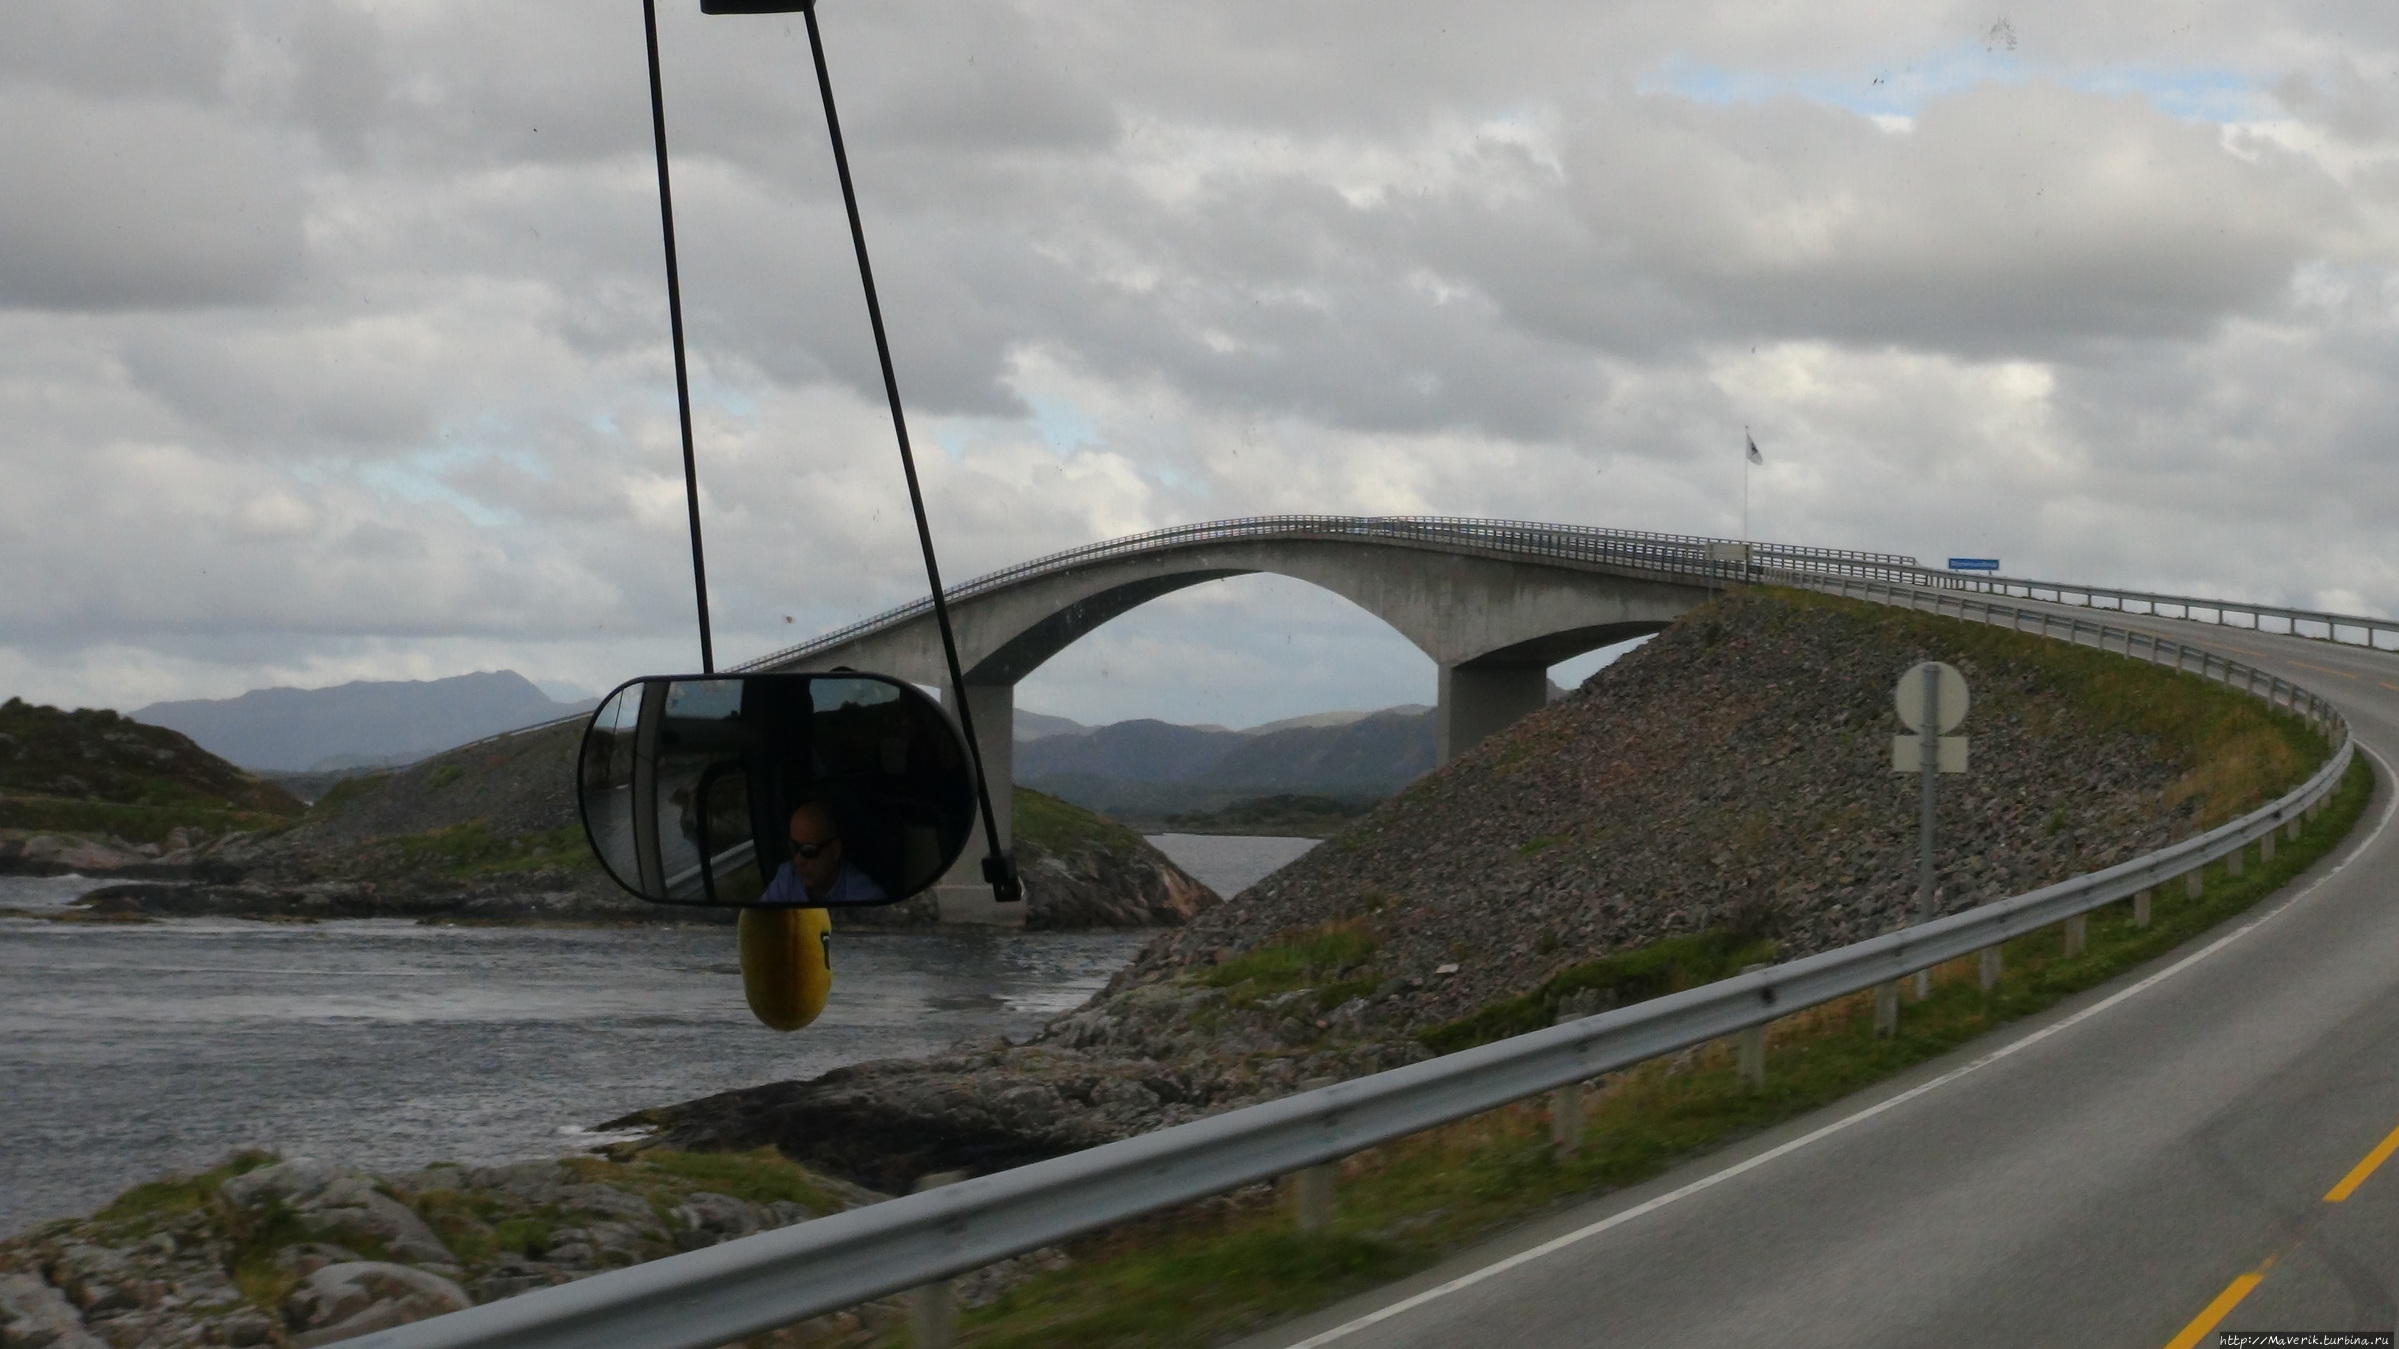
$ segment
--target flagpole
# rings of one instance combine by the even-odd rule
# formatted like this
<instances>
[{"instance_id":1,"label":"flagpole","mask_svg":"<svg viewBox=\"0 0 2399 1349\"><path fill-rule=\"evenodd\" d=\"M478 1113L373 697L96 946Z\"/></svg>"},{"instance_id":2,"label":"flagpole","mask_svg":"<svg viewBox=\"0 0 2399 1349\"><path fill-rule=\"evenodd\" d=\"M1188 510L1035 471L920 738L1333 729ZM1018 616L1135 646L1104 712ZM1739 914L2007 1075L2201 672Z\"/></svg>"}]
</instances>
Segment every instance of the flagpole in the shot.
<instances>
[{"instance_id":1,"label":"flagpole","mask_svg":"<svg viewBox=\"0 0 2399 1349\"><path fill-rule=\"evenodd\" d=\"M1746 543L1749 539L1749 529L1750 471L1751 464L1749 447L1752 443L1748 429L1745 425L1745 446L1743 454L1742 531L1742 540Z\"/></svg>"}]
</instances>

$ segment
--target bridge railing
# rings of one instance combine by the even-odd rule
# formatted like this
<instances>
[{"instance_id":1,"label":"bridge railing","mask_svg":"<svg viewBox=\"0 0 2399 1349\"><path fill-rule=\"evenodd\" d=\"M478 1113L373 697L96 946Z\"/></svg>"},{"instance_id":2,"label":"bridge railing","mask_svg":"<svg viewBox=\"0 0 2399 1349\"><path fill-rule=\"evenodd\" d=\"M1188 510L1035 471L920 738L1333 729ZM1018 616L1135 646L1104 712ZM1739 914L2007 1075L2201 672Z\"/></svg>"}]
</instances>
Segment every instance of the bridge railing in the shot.
<instances>
[{"instance_id":1,"label":"bridge railing","mask_svg":"<svg viewBox=\"0 0 2399 1349\"><path fill-rule=\"evenodd\" d=\"M1922 585L2115 611L2272 632L2267 620L2282 623L2280 635L2299 636L2383 650L2399 649L2399 620L2327 611L2127 589L1921 569ZM2247 616L2247 625L2232 623L2233 616Z\"/></svg>"},{"instance_id":2,"label":"bridge railing","mask_svg":"<svg viewBox=\"0 0 2399 1349\"><path fill-rule=\"evenodd\" d=\"M1064 572L1097 561L1212 543L1293 538L1366 538L1485 548L1500 552L1648 569L1686 576L1738 581L1747 574L1741 561L1720 551L1735 542L1707 537L1599 527L1438 516L1277 515L1172 526L1081 546L994 571L948 588L946 597L954 603L1034 578ZM1817 574L1899 579L1923 572L1909 556L1770 543L1746 544L1751 565ZM916 600L736 666L740 672L778 668L930 613L928 598Z\"/></svg>"},{"instance_id":3,"label":"bridge railing","mask_svg":"<svg viewBox=\"0 0 2399 1349\"><path fill-rule=\"evenodd\" d=\"M2148 633L1870 578L1820 578L1821 588L1873 601L1927 609L2153 661L2242 689L2312 720L2334 745L2327 762L2279 800L2220 827L2116 866L1861 942L1566 1024L1037 1163L496 1302L351 1341L361 1349L547 1349L603 1344L624 1349L704 1349L956 1275L1128 1219L1317 1165L1854 995L2152 889L2246 848L2313 811L2338 787L2355 751L2346 721L2328 701L2271 673Z\"/></svg>"}]
</instances>

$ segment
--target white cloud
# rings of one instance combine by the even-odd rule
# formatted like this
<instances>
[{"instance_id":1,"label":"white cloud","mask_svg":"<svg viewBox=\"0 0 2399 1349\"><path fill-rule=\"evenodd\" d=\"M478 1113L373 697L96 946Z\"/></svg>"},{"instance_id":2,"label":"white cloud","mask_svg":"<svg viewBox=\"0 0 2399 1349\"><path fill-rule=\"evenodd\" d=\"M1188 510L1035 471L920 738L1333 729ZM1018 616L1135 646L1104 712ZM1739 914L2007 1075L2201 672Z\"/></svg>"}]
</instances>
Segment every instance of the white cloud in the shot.
<instances>
[{"instance_id":1,"label":"white cloud","mask_svg":"<svg viewBox=\"0 0 2399 1349\"><path fill-rule=\"evenodd\" d=\"M2064 4L2010 11L2011 50L1964 6L1526 5L1465 15L1434 5L1207 6L859 0L823 17L919 458L952 579L1096 539L1181 521L1286 511L1488 514L1682 531L1737 529L1744 424L1769 455L1751 483L1756 533L1830 545L1998 555L2029 570L2389 610L2399 606L2387 385L2399 302L2399 22L2383 9L2243 5L2166 24ZM501 667L601 688L640 668L691 664L691 609L639 24L577 6L203 0L167 15L131 5L21 6L0 17L0 180L0 300L0 691L121 705L285 683ZM682 2L661 7L718 647L735 659L914 597L923 585L802 35L783 19L704 19ZM1140 713L1234 722L1429 694L1429 664L1340 601L1265 579L1192 589L1103 631L1027 682L1028 702L1087 720Z\"/></svg>"}]
</instances>

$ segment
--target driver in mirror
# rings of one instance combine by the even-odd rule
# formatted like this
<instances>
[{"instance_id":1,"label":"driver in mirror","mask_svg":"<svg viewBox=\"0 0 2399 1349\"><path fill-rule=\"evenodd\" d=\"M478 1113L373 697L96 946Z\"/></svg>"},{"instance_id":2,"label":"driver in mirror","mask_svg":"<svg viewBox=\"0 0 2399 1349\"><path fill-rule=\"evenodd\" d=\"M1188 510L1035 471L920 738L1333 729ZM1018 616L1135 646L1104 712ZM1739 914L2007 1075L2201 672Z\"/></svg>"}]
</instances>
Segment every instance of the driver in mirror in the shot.
<instances>
[{"instance_id":1,"label":"driver in mirror","mask_svg":"<svg viewBox=\"0 0 2399 1349\"><path fill-rule=\"evenodd\" d=\"M820 802L808 801L793 809L788 825L790 852L757 902L760 906L809 907L880 904L889 898L880 885L844 858L839 828L831 812Z\"/></svg>"}]
</instances>

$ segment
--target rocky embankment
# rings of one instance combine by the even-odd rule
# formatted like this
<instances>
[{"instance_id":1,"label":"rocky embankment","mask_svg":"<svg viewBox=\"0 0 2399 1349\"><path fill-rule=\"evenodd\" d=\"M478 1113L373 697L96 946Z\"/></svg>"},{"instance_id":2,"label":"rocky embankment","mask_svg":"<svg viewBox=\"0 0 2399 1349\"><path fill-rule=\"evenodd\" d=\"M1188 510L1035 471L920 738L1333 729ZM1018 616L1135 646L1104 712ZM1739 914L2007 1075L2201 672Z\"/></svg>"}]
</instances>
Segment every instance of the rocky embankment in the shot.
<instances>
[{"instance_id":1,"label":"rocky embankment","mask_svg":"<svg viewBox=\"0 0 2399 1349\"><path fill-rule=\"evenodd\" d=\"M436 1166L407 1174L373 1175L314 1160L245 1155L203 1175L141 1185L92 1218L51 1223L0 1243L0 1345L12 1349L172 1349L202 1345L307 1348L793 1223L884 1198L771 1156L699 1157L653 1152L622 1161L583 1157L501 1166ZM836 1345L872 1342L904 1317L896 1302L887 1301L811 1321L749 1342L756 1345ZM1043 1251L979 1273L960 1290L970 1306L992 1299L1013 1282L1064 1257Z\"/></svg>"},{"instance_id":2,"label":"rocky embankment","mask_svg":"<svg viewBox=\"0 0 2399 1349\"><path fill-rule=\"evenodd\" d=\"M1700 611L1587 683L1374 809L1354 829L1148 947L1102 994L1025 1046L855 1067L633 1115L677 1148L779 1147L789 1155L896 1188L924 1170L1005 1164L1079 1148L1286 1093L1303 1080L1393 1067L1480 1037L1476 1014L1531 998L1515 1015L1540 1025L1571 992L1584 1008L1653 995L1606 960L1672 938L1793 958L1903 926L1912 914L1917 785L1889 769L1892 679L1921 658L1958 664L1974 689L1972 773L1942 783L1940 905L1950 911L2034 888L2162 846L2297 780L2309 765L2310 735L2295 722L2191 677L2017 634L1805 595L1749 591Z\"/></svg>"}]
</instances>

